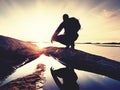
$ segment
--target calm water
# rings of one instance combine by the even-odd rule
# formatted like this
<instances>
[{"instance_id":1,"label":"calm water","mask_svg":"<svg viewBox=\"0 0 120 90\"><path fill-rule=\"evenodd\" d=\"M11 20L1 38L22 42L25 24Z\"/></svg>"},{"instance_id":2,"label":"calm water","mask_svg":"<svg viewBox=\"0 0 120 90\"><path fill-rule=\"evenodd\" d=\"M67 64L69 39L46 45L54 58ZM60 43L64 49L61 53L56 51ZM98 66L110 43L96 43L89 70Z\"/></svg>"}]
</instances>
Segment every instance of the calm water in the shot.
<instances>
[{"instance_id":1,"label":"calm water","mask_svg":"<svg viewBox=\"0 0 120 90\"><path fill-rule=\"evenodd\" d=\"M114 80L107 77L91 73L78 70L75 70L76 73L78 77L78 79L77 83L79 84L80 88L80 90L120 90L120 81ZM47 81L43 89L46 90L59 90L56 85L51 76L50 69L49 71L50 67L54 67L52 68L57 69L63 67L64 67L64 66L55 60L51 57L47 57L43 55L39 57L39 58L32 62L19 69L7 79L6 80L4 83L5 83L12 80L13 79L17 78L18 77L26 75L34 71L36 66L38 63L42 63L46 64L46 67L45 76L47 80ZM120 51L120 47L112 46L112 47L107 45L99 46L95 45L83 44L76 44L76 49L77 49L94 54L102 56L118 61L120 61L120 54L119 56ZM49 45L50 47L50 44L44 44L46 45L42 44L43 45L39 44L41 46L45 46ZM54 44L51 46L55 45L56 46L60 46L60 47L63 45Z\"/></svg>"},{"instance_id":2,"label":"calm water","mask_svg":"<svg viewBox=\"0 0 120 90\"><path fill-rule=\"evenodd\" d=\"M78 83L80 87L80 90L120 90L120 81L117 81L110 78L104 76L91 73L77 70L74 71L77 73L78 79ZM104 45L100 46L87 44L76 44L76 49L77 49L87 52L98 55L106 57L120 62L120 54L119 56L120 50L120 46L118 47L117 45L117 47L114 45L110 46L112 45ZM49 82L48 80L44 88L46 90L49 88L49 90L57 90L57 86L56 85L52 79L51 75L50 77L49 75ZM55 65L54 66L55 68Z\"/></svg>"}]
</instances>

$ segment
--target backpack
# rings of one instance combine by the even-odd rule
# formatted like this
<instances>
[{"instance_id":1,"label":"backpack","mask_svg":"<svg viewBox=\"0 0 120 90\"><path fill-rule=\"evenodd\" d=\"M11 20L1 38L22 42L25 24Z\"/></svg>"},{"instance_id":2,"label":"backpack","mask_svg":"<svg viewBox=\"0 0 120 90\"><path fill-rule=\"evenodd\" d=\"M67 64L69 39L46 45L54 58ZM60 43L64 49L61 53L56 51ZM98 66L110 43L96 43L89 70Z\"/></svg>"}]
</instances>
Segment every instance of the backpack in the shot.
<instances>
[{"instance_id":1,"label":"backpack","mask_svg":"<svg viewBox=\"0 0 120 90\"><path fill-rule=\"evenodd\" d=\"M77 19L73 17L71 18L69 18L70 26L71 28L77 32L81 29L81 25L78 19Z\"/></svg>"}]
</instances>

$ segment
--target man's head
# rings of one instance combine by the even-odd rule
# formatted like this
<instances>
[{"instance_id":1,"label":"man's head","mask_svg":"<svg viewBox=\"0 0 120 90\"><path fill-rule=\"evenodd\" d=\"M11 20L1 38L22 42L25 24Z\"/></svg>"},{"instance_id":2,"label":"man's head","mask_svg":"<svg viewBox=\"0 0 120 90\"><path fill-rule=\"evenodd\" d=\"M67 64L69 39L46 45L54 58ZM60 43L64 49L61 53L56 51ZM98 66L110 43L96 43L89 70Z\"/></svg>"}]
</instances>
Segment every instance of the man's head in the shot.
<instances>
[{"instance_id":1,"label":"man's head","mask_svg":"<svg viewBox=\"0 0 120 90\"><path fill-rule=\"evenodd\" d=\"M68 14L64 14L63 16L63 20L67 20L69 18Z\"/></svg>"}]
</instances>

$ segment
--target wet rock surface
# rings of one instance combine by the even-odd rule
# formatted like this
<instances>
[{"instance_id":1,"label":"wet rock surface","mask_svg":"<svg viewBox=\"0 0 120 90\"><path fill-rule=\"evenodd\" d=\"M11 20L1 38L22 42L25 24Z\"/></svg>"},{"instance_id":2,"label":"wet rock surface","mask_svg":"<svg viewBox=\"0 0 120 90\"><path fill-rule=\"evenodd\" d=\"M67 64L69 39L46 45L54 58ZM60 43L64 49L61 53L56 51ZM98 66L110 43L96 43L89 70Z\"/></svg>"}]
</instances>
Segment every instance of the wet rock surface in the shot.
<instances>
[{"instance_id":1,"label":"wet rock surface","mask_svg":"<svg viewBox=\"0 0 120 90\"><path fill-rule=\"evenodd\" d=\"M44 77L45 65L43 64L38 64L38 65L35 72L29 75L25 76L21 78L19 78L10 82L5 85L1 87L0 86L0 90L40 90L41 89L42 90L42 88L46 81L46 78Z\"/></svg>"}]
</instances>

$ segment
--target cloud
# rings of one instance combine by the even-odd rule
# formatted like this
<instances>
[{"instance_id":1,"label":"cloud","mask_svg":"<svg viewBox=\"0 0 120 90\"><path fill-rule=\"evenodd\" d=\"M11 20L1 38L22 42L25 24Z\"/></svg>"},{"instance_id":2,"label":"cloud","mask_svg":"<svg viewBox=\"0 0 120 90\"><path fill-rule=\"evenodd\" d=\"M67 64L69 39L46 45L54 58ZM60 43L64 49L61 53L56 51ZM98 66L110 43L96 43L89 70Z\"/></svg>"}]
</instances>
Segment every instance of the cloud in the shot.
<instances>
[{"instance_id":1,"label":"cloud","mask_svg":"<svg viewBox=\"0 0 120 90\"><path fill-rule=\"evenodd\" d=\"M38 1L36 0L0 0L0 8L5 9L8 7L11 7L15 5L26 6L30 6L28 5L34 4Z\"/></svg>"},{"instance_id":2,"label":"cloud","mask_svg":"<svg viewBox=\"0 0 120 90\"><path fill-rule=\"evenodd\" d=\"M6 5L10 6L14 4L24 5L28 5L32 3L34 3L38 0L0 0L0 6L5 6Z\"/></svg>"},{"instance_id":3,"label":"cloud","mask_svg":"<svg viewBox=\"0 0 120 90\"><path fill-rule=\"evenodd\" d=\"M109 11L105 9L104 9L102 13L104 17L111 18L111 17L115 17L117 14L113 11Z\"/></svg>"},{"instance_id":4,"label":"cloud","mask_svg":"<svg viewBox=\"0 0 120 90\"><path fill-rule=\"evenodd\" d=\"M36 0L0 0L0 16L3 16L7 14L7 11L12 10L14 7L15 9L17 5L18 6L25 8L23 7L27 7L33 5L38 1Z\"/></svg>"},{"instance_id":5,"label":"cloud","mask_svg":"<svg viewBox=\"0 0 120 90\"><path fill-rule=\"evenodd\" d=\"M104 22L108 23L109 27L113 27L114 25L114 29L117 28L118 28L120 22L119 17L120 19L120 9L116 10L110 10L105 9L101 10L101 12L99 13L99 17L101 17L101 18Z\"/></svg>"}]
</instances>

